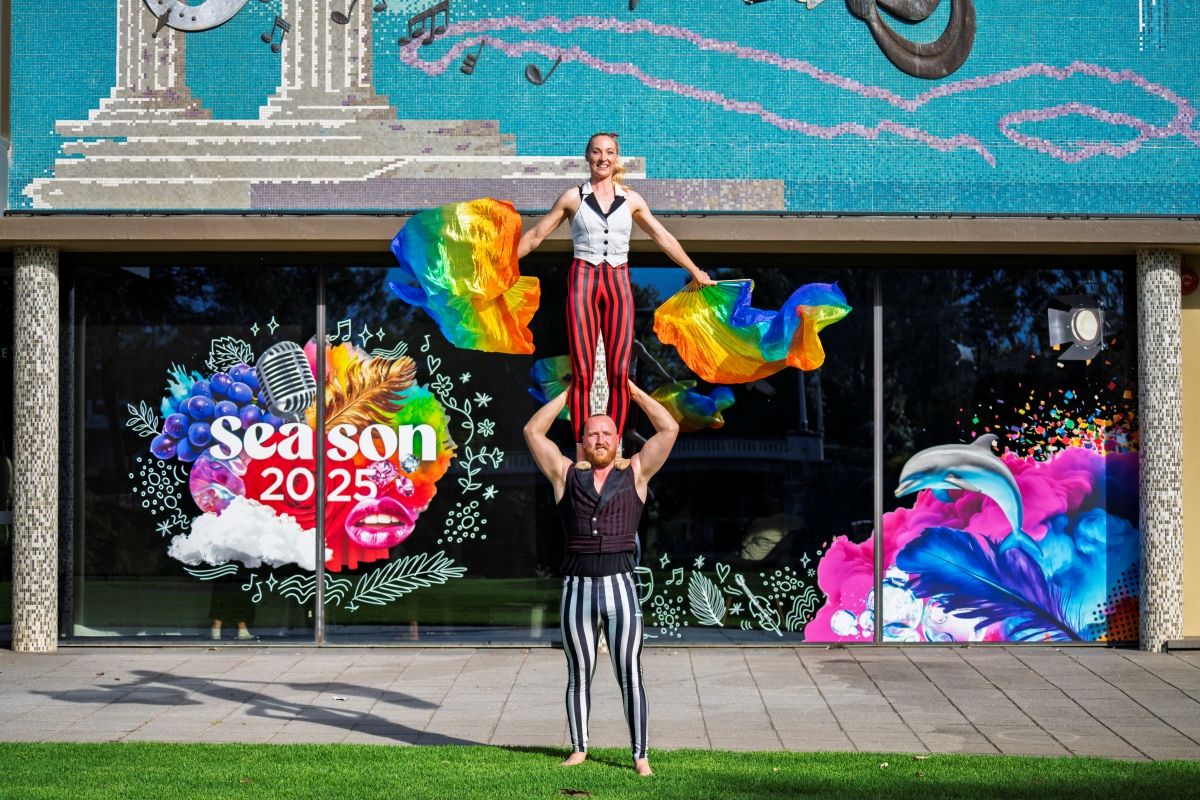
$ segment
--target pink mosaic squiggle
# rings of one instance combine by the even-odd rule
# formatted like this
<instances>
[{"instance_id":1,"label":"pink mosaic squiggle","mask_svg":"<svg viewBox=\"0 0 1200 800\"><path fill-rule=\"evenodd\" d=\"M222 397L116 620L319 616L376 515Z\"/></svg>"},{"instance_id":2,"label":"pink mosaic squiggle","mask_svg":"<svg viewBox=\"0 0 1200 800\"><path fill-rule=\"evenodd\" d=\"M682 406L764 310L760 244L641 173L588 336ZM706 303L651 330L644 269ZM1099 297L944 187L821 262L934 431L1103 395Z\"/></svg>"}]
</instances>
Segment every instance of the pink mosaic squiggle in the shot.
<instances>
[{"instance_id":1,"label":"pink mosaic squiggle","mask_svg":"<svg viewBox=\"0 0 1200 800\"><path fill-rule=\"evenodd\" d=\"M780 129L828 139L847 134L875 140L884 132L920 142L942 152L965 148L975 152L994 168L996 158L980 140L966 133L945 137L887 119L871 127L854 121L829 126L781 116L755 102L734 100L720 93L681 82L652 77L633 64L606 62L577 47L564 48L535 41L510 42L483 34L510 29L530 33L547 30L567 34L586 29L630 34L647 34L684 41L700 48L806 75L819 82L911 113L935 100L1036 77L1064 80L1078 75L1103 79L1115 84L1128 83L1176 107L1176 113L1169 124L1160 127L1133 116L1078 103L1012 112L998 120L999 131L1014 143L1071 164L1101 155L1119 158L1137 151L1147 140L1181 136L1200 147L1200 131L1192 127L1197 113L1190 101L1130 70L1115 70L1078 60L1063 68L1036 63L991 74L945 83L911 98L816 67L810 62L703 36L691 30L645 20L624 21L613 18L583 16L566 19L547 17L530 20L512 16L453 23L447 27L446 36L466 35L437 60L423 61L417 39L400 49L400 60L435 77L450 68L464 52L483 43L514 57L531 53L583 64L601 72L631 77L651 88L719 106L727 110L755 116ZM1106 124L1132 127L1139 133L1126 142L1101 141L1070 151L1044 138L1021 133L1014 128L1022 123L1048 120L1071 114L1089 117Z\"/></svg>"}]
</instances>

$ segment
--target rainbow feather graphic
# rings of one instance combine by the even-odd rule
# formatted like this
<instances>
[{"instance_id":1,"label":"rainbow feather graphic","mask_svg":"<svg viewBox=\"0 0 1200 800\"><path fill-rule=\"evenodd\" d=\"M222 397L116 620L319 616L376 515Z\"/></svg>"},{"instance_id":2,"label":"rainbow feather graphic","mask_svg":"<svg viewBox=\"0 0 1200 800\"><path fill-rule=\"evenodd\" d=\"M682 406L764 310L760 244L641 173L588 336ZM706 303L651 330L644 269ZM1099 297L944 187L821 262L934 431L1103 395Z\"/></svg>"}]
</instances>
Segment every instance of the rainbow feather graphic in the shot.
<instances>
[{"instance_id":1,"label":"rainbow feather graphic","mask_svg":"<svg viewBox=\"0 0 1200 800\"><path fill-rule=\"evenodd\" d=\"M426 210L413 216L395 236L390 246L408 283L389 282L389 287L402 301L425 309L451 344L464 349L527 355L535 350L528 325L540 303L540 286L537 278L520 276L516 252L521 233L521 218L510 203L486 198Z\"/></svg>"}]
</instances>

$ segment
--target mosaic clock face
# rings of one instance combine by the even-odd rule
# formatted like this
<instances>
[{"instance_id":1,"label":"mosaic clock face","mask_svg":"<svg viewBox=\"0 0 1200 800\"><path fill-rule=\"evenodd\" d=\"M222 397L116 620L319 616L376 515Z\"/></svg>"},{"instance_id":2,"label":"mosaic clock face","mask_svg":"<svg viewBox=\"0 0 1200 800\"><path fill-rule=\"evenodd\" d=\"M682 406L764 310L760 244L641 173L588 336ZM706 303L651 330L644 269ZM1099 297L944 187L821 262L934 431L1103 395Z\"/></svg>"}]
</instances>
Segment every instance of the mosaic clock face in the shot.
<instances>
[{"instance_id":1,"label":"mosaic clock face","mask_svg":"<svg viewBox=\"0 0 1200 800\"><path fill-rule=\"evenodd\" d=\"M179 0L142 0L160 22L160 28L166 26L180 31L189 32L203 31L218 27L234 17L243 7L248 0L207 0L197 5L185 5Z\"/></svg>"}]
</instances>

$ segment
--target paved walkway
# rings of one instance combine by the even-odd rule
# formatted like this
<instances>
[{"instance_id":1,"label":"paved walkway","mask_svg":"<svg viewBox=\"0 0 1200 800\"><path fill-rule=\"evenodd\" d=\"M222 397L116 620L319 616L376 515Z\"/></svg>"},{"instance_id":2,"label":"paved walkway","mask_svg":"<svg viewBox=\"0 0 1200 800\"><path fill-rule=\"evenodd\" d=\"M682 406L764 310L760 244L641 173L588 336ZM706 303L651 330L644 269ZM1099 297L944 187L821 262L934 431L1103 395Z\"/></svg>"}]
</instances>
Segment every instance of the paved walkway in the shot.
<instances>
[{"instance_id":1,"label":"paved walkway","mask_svg":"<svg viewBox=\"0 0 1200 800\"><path fill-rule=\"evenodd\" d=\"M649 649L643 662L651 712L651 748L713 748L745 750L956 752L1102 756L1135 759L1200 758L1200 652L1153 654L1113 649L968 648L912 647L843 649ZM323 649L226 647L207 649L65 649L47 656L0 651L0 739L42 741L333 742L405 745L435 743L566 746L563 653L547 649ZM602 662L593 695L592 746L624 747L628 740L611 666Z\"/></svg>"}]
</instances>

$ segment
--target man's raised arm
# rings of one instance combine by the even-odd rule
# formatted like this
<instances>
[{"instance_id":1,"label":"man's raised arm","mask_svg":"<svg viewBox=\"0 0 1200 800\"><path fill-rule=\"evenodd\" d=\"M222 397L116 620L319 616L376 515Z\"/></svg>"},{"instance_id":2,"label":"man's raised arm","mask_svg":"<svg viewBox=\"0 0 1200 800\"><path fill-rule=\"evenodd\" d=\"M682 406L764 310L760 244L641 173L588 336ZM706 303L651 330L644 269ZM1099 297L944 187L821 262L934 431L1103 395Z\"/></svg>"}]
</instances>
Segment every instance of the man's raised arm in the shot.
<instances>
[{"instance_id":1,"label":"man's raised arm","mask_svg":"<svg viewBox=\"0 0 1200 800\"><path fill-rule=\"evenodd\" d=\"M564 392L540 408L526 424L523 429L525 439L535 462L541 471L554 486L557 499L565 484L566 469L573 463L563 455L558 448L546 435L553 422L561 410L565 407L568 393Z\"/></svg>"},{"instance_id":2,"label":"man's raised arm","mask_svg":"<svg viewBox=\"0 0 1200 800\"><path fill-rule=\"evenodd\" d=\"M636 475L643 485L665 464L679 432L679 426L667 409L631 381L628 381L632 398L644 412L657 432L645 443L635 458Z\"/></svg>"}]
</instances>

